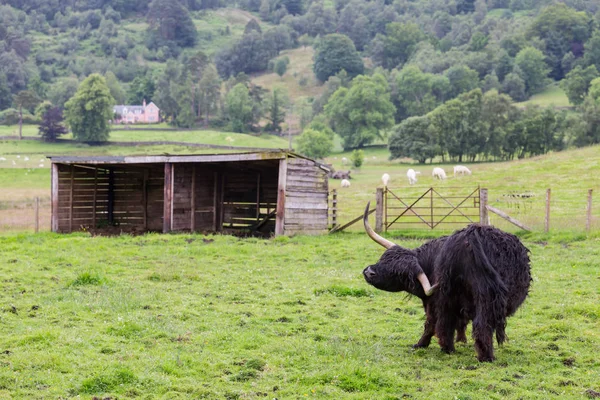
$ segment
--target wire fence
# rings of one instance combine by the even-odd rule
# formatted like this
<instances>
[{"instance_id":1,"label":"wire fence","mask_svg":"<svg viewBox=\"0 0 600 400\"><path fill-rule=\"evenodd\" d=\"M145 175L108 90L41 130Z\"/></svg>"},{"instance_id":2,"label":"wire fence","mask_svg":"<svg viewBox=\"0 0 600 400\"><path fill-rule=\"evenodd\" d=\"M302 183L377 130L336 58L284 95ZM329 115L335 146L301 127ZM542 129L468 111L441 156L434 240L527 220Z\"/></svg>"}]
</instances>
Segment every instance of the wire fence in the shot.
<instances>
[{"instance_id":1,"label":"wire fence","mask_svg":"<svg viewBox=\"0 0 600 400\"><path fill-rule=\"evenodd\" d=\"M51 231L51 202L49 197L45 198L36 197L30 199L14 201L8 201L4 200L0 201L0 232L13 232L27 231L32 232L47 231Z\"/></svg>"},{"instance_id":2,"label":"wire fence","mask_svg":"<svg viewBox=\"0 0 600 400\"><path fill-rule=\"evenodd\" d=\"M536 190L490 187L488 191L488 204L504 212L536 232L583 232L600 230L600 191L586 188L572 190L568 189ZM51 205L50 196L20 200L0 200L0 232L29 231L51 231ZM336 224L341 225L362 214L365 202L373 199L371 193L368 198L355 204L338 195L335 206L336 212ZM512 232L520 229L492 212L488 212L490 223L498 228ZM414 226L420 229L430 230L430 226L424 224ZM397 188L394 193L404 193L411 189ZM362 230L361 224L355 224L351 230ZM400 226L391 229L402 229Z\"/></svg>"}]
</instances>

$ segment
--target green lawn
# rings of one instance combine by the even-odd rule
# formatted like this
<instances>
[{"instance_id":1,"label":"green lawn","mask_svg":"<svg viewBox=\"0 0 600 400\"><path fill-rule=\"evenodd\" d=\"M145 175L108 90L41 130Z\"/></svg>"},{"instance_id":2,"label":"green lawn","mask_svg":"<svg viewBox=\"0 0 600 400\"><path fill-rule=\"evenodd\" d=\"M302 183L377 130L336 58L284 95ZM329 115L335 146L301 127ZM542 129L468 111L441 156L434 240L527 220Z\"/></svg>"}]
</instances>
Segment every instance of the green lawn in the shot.
<instances>
[{"instance_id":1,"label":"green lawn","mask_svg":"<svg viewBox=\"0 0 600 400\"><path fill-rule=\"evenodd\" d=\"M508 343L496 350L497 362L478 364L472 342L458 345L456 354L444 355L434 341L430 348L414 351L410 347L420 336L424 319L421 305L414 298L378 291L364 283L360 270L377 260L382 249L362 234L258 240L225 236L177 235L153 235L104 238L81 234L63 235L0 235L0 278L3 282L0 333L0 398L76 398L253 399L257 398L372 399L423 398L432 399L513 399L584 398L600 391L600 295L597 266L600 237L534 236L524 239L531 252L534 280L529 298L507 325ZM423 241L404 239L403 244L414 248Z\"/></svg>"},{"instance_id":2,"label":"green lawn","mask_svg":"<svg viewBox=\"0 0 600 400\"><path fill-rule=\"evenodd\" d=\"M517 105L525 106L526 105L536 105L544 107L548 106L563 107L572 107L563 89L556 85L551 85L542 92L538 94L534 95L528 100L521 103L517 103Z\"/></svg>"}]
</instances>

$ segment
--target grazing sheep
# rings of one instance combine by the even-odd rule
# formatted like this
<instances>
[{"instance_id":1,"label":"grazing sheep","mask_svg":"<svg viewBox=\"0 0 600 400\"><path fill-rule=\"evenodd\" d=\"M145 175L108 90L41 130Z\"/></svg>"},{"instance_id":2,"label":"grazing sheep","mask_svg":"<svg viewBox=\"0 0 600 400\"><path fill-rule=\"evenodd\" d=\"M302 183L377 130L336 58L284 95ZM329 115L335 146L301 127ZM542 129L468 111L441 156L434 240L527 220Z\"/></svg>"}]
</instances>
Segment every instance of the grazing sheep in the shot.
<instances>
[{"instance_id":1,"label":"grazing sheep","mask_svg":"<svg viewBox=\"0 0 600 400\"><path fill-rule=\"evenodd\" d=\"M349 164L348 163L348 159L345 157L344 157L340 160L342 160L342 164L345 165Z\"/></svg>"},{"instance_id":2,"label":"grazing sheep","mask_svg":"<svg viewBox=\"0 0 600 400\"><path fill-rule=\"evenodd\" d=\"M29 157L25 156L24 159L24 161L29 161Z\"/></svg>"},{"instance_id":3,"label":"grazing sheep","mask_svg":"<svg viewBox=\"0 0 600 400\"><path fill-rule=\"evenodd\" d=\"M445 171L441 168L437 167L435 167L432 172L432 176L440 180L445 180L447 176L446 175Z\"/></svg>"},{"instance_id":4,"label":"grazing sheep","mask_svg":"<svg viewBox=\"0 0 600 400\"><path fill-rule=\"evenodd\" d=\"M458 165L456 166L454 166L454 175L455 177L458 175L471 175L471 171L466 166Z\"/></svg>"},{"instance_id":5,"label":"grazing sheep","mask_svg":"<svg viewBox=\"0 0 600 400\"><path fill-rule=\"evenodd\" d=\"M421 173L412 169L409 169L406 174L409 180L409 184L412 185L416 183L417 181L416 175Z\"/></svg>"},{"instance_id":6,"label":"grazing sheep","mask_svg":"<svg viewBox=\"0 0 600 400\"><path fill-rule=\"evenodd\" d=\"M6 161L6 158L2 157L0 157L0 161Z\"/></svg>"},{"instance_id":7,"label":"grazing sheep","mask_svg":"<svg viewBox=\"0 0 600 400\"><path fill-rule=\"evenodd\" d=\"M384 186L387 187L390 179L390 175L386 173L385 172L382 176L382 181Z\"/></svg>"},{"instance_id":8,"label":"grazing sheep","mask_svg":"<svg viewBox=\"0 0 600 400\"><path fill-rule=\"evenodd\" d=\"M342 188L346 188L350 187L351 184L349 180L345 179L344 178L341 182L341 186Z\"/></svg>"},{"instance_id":9,"label":"grazing sheep","mask_svg":"<svg viewBox=\"0 0 600 400\"><path fill-rule=\"evenodd\" d=\"M42 168L44 167L44 164L40 164L39 167Z\"/></svg>"}]
</instances>

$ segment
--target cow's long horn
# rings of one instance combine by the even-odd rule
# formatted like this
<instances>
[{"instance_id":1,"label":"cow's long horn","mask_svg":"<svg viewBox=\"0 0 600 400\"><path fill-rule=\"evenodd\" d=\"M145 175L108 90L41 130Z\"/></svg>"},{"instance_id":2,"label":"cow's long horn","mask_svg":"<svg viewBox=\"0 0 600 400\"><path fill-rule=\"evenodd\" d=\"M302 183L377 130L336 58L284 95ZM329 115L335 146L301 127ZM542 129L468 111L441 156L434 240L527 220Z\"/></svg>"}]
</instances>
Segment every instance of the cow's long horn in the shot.
<instances>
[{"instance_id":1,"label":"cow's long horn","mask_svg":"<svg viewBox=\"0 0 600 400\"><path fill-rule=\"evenodd\" d=\"M368 221L370 202L369 202L366 207L363 218L364 224L365 229L369 237L387 249L392 247L397 245L396 244L382 237L375 232L373 230L370 226Z\"/></svg>"},{"instance_id":2,"label":"cow's long horn","mask_svg":"<svg viewBox=\"0 0 600 400\"><path fill-rule=\"evenodd\" d=\"M417 277L417 278L421 284L426 295L427 296L431 296L435 291L437 287L437 284L432 286L431 285L428 278L425 273L420 273Z\"/></svg>"}]
</instances>

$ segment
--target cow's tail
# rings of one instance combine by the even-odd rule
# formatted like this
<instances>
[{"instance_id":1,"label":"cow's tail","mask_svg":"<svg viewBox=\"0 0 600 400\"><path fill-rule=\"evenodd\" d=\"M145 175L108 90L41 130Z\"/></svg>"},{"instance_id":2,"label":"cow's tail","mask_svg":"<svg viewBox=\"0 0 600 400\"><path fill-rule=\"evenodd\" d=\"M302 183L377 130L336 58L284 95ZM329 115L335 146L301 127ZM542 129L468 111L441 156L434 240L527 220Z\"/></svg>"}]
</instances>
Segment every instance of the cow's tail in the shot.
<instances>
[{"instance_id":1,"label":"cow's tail","mask_svg":"<svg viewBox=\"0 0 600 400\"><path fill-rule=\"evenodd\" d=\"M495 268L491 263L485 251L481 236L476 227L473 231L471 245L474 258L478 270L473 272L479 276L477 288L473 288L479 317L485 317L485 321L480 321L495 330L497 342L501 344L505 341L506 313L508 290L505 284Z\"/></svg>"}]
</instances>

